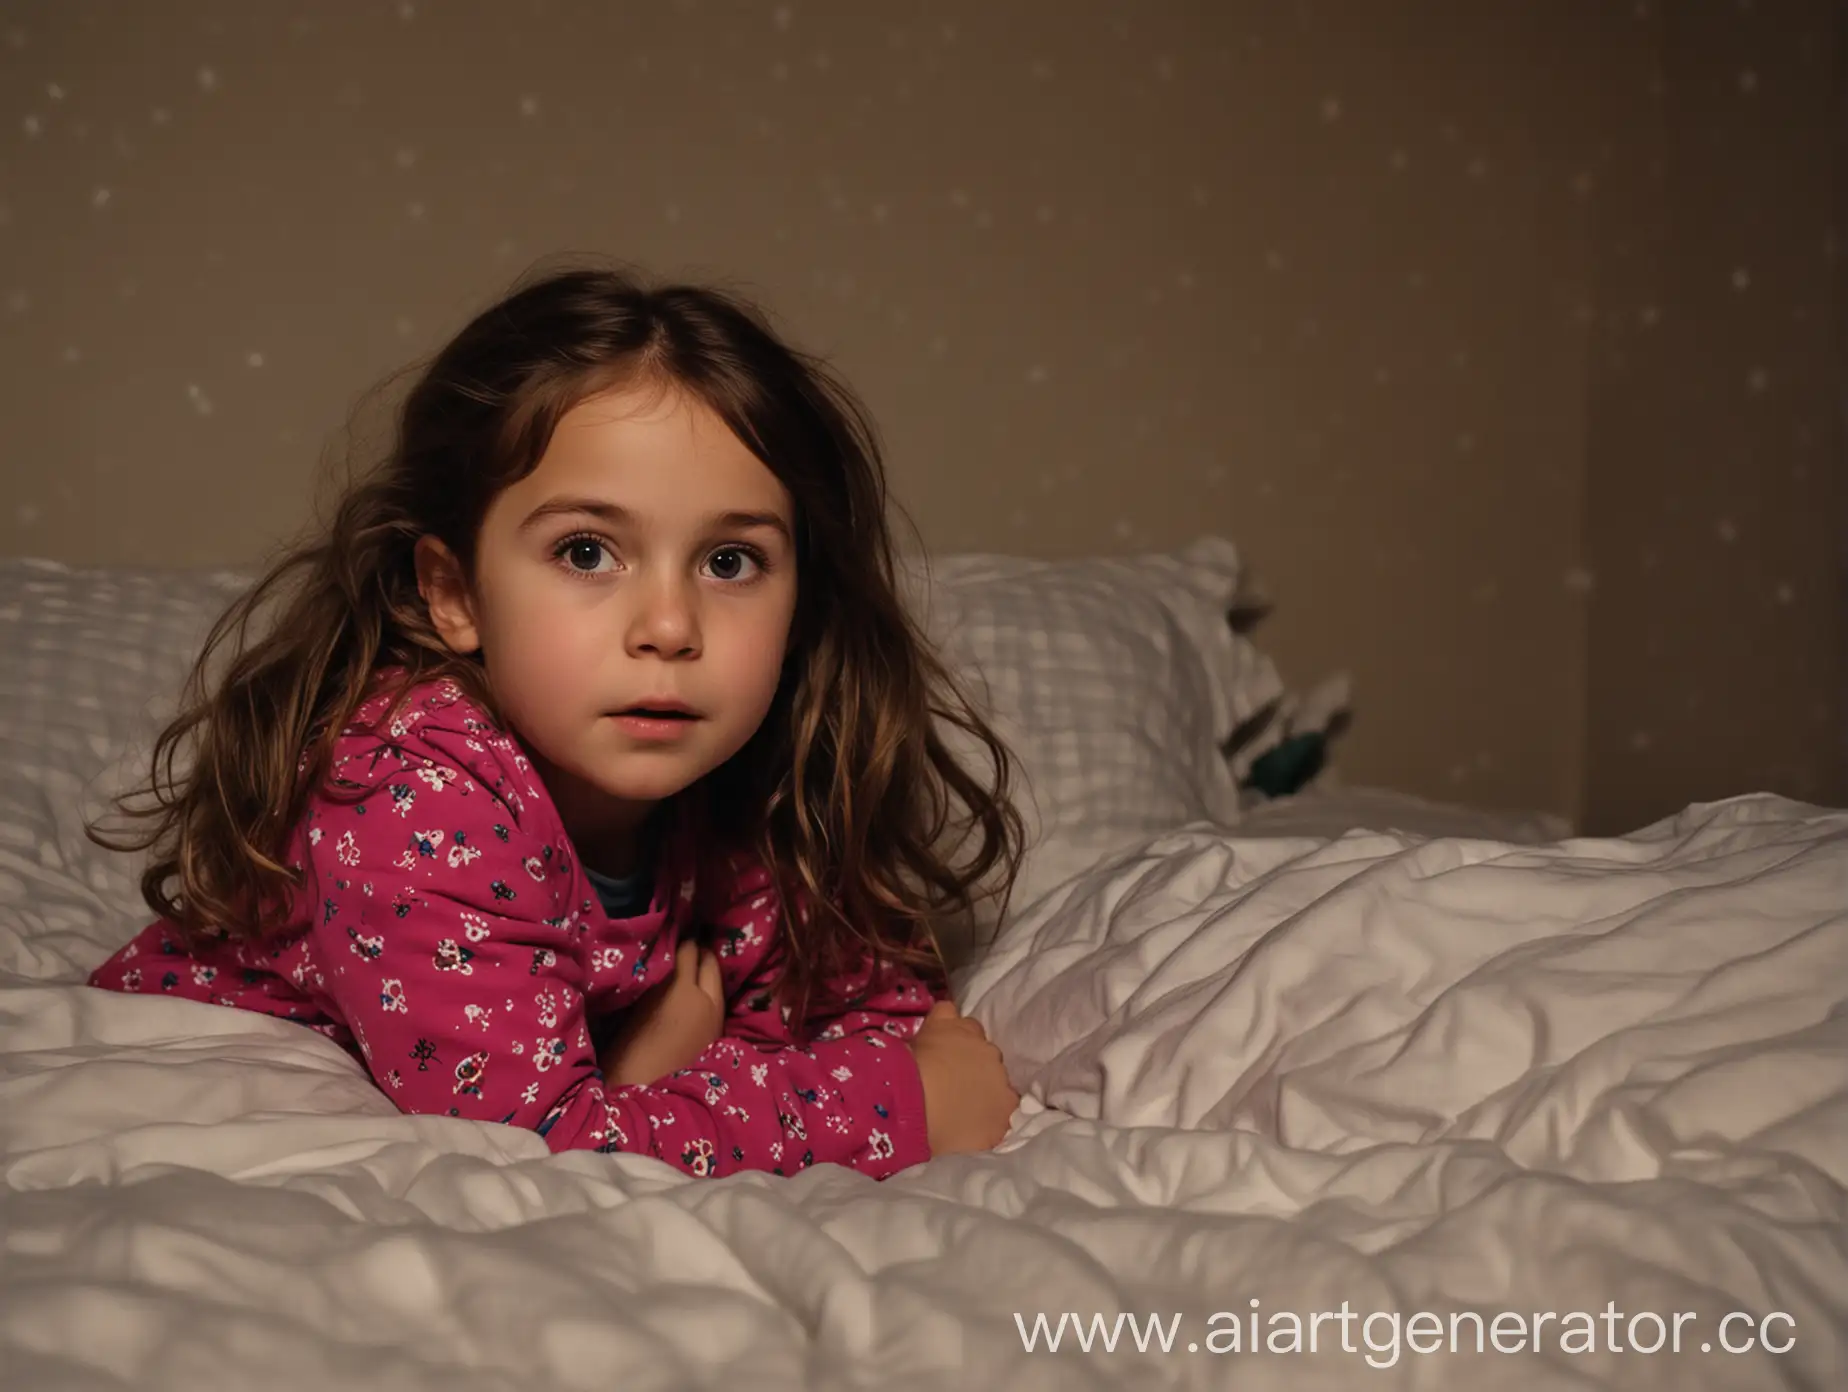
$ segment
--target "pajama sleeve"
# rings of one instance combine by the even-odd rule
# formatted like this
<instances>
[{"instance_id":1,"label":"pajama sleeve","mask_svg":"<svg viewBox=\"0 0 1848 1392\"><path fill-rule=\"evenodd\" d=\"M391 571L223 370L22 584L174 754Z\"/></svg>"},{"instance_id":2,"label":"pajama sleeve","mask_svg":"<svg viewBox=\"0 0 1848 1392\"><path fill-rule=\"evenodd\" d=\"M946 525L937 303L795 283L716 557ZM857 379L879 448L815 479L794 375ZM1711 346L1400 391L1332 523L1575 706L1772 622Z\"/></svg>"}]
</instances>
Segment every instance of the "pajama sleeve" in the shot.
<instances>
[{"instance_id":1,"label":"pajama sleeve","mask_svg":"<svg viewBox=\"0 0 1848 1392\"><path fill-rule=\"evenodd\" d=\"M881 1179L930 1158L922 1084L909 1042L935 998L908 972L887 970L877 982L821 982L823 998L840 999L855 985L863 987L852 1007L813 1020L813 1043L798 1044L773 990L784 959L785 938L767 873L755 868L732 879L721 911L705 920L722 966L728 1004L724 1034L687 1068L645 1085L609 1089L608 1149L647 1151L699 1175L717 1175L747 1169L786 1174L829 1162Z\"/></svg>"},{"instance_id":2,"label":"pajama sleeve","mask_svg":"<svg viewBox=\"0 0 1848 1392\"><path fill-rule=\"evenodd\" d=\"M922 1086L909 1043L936 998L914 973L890 966L874 981L869 977L817 982L816 998L824 1002L852 999L852 1006L827 1008L810 1018L807 1043L800 1042L774 992L787 953L779 900L761 864L735 868L725 907L710 917L713 944L723 966L729 1005L724 1035L690 1071L724 1079L735 1071L734 1059L744 1059L750 1077L773 1104L778 1134L770 1139L769 1168L788 1170L829 1161L883 1176L930 1158ZM662 1086L676 1088L680 1081L670 1076Z\"/></svg>"},{"instance_id":3,"label":"pajama sleeve","mask_svg":"<svg viewBox=\"0 0 1848 1392\"><path fill-rule=\"evenodd\" d=\"M589 907L566 903L571 876L559 868L568 846L521 827L513 788L531 777L503 747L423 731L343 763L363 767L379 791L358 804L311 801L308 862L318 899L307 988L348 1026L372 1076L402 1111L508 1123L538 1132L551 1150L591 1149L651 1154L699 1177L757 1168L785 1172L832 1160L878 1178L927 1157L921 1082L906 1042L916 1023L901 1014L842 1017L842 1035L805 1050L722 1038L690 1068L648 1085L606 1087L588 1028L579 939ZM629 962L635 995L673 972L671 932L648 939L605 942L597 949ZM726 917L768 937L775 919ZM895 1008L911 997L901 988L889 1001Z\"/></svg>"},{"instance_id":4,"label":"pajama sleeve","mask_svg":"<svg viewBox=\"0 0 1848 1392\"><path fill-rule=\"evenodd\" d=\"M372 786L364 800L350 805L319 797L310 800L306 868L316 905L301 984L350 1029L362 1058L383 1092L403 1111L498 1122L544 1132L552 1149L595 1148L608 1140L610 1116L586 1025L581 959L575 948L581 918L566 901L570 877L557 867L563 849L524 827L507 790L526 779L508 753L477 741L471 751L443 749L437 736L419 731L395 744L348 750L343 772ZM641 982L661 968L643 942L626 946Z\"/></svg>"}]
</instances>

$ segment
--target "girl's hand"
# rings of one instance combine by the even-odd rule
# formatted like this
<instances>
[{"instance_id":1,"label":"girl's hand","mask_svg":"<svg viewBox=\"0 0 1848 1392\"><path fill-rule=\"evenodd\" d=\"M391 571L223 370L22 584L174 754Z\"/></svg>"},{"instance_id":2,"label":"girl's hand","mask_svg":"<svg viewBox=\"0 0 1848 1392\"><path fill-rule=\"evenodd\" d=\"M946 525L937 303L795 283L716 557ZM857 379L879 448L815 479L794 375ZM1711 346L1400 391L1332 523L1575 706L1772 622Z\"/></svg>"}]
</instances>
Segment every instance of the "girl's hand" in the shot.
<instances>
[{"instance_id":1,"label":"girl's hand","mask_svg":"<svg viewBox=\"0 0 1848 1392\"><path fill-rule=\"evenodd\" d=\"M988 1040L979 1022L961 1016L951 1002L941 1001L931 1008L910 1044L924 1089L928 1143L933 1155L989 1150L1004 1138L1019 1098L1009 1081L999 1049Z\"/></svg>"},{"instance_id":2,"label":"girl's hand","mask_svg":"<svg viewBox=\"0 0 1848 1392\"><path fill-rule=\"evenodd\" d=\"M690 1065L721 1035L726 1006L718 957L689 938L678 943L674 974L645 993L625 1014L623 1023L598 1059L607 1085L649 1084Z\"/></svg>"}]
</instances>

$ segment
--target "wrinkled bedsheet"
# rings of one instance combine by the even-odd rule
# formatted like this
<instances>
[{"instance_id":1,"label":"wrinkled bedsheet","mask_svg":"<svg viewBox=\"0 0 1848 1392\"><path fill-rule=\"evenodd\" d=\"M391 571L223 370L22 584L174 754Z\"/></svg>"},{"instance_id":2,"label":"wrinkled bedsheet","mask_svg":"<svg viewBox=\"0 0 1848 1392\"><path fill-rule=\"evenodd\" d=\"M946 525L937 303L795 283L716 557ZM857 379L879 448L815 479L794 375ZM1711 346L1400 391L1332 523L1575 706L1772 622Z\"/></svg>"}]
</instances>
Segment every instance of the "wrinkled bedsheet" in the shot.
<instances>
[{"instance_id":1,"label":"wrinkled bedsheet","mask_svg":"<svg viewBox=\"0 0 1848 1392\"><path fill-rule=\"evenodd\" d=\"M941 1158L881 1184L826 1167L791 1179L690 1180L642 1157L548 1154L536 1135L441 1118L400 1117L343 1052L296 1025L185 1002L111 996L73 984L139 921L34 907L31 852L0 844L0 1384L10 1389L441 1388L1833 1388L1841 1385L1848 1326L1848 816L1761 796L1695 808L1624 839L1519 844L1386 832L1247 838L1188 827L1116 856L1027 907L959 984L959 997L1007 1052L1025 1097L1007 1143L997 1153ZM1522 1321L1521 1347L1475 1353L1474 1325ZM1595 1351L1562 1348L1573 1314L1595 1319Z\"/></svg>"}]
</instances>

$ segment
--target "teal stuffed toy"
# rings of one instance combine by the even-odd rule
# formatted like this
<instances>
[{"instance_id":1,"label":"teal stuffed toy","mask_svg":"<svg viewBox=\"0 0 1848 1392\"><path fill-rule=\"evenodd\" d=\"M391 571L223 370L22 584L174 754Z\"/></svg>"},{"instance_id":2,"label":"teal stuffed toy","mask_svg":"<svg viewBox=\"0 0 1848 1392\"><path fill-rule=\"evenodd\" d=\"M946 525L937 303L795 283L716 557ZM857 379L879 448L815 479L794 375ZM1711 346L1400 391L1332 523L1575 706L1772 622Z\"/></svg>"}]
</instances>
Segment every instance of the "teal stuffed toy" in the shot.
<instances>
[{"instance_id":1,"label":"teal stuffed toy","mask_svg":"<svg viewBox=\"0 0 1848 1392\"><path fill-rule=\"evenodd\" d=\"M1308 731L1288 736L1254 761L1240 787L1259 792L1268 798L1277 798L1293 794L1307 785L1321 770L1327 754L1327 737L1323 731Z\"/></svg>"}]
</instances>

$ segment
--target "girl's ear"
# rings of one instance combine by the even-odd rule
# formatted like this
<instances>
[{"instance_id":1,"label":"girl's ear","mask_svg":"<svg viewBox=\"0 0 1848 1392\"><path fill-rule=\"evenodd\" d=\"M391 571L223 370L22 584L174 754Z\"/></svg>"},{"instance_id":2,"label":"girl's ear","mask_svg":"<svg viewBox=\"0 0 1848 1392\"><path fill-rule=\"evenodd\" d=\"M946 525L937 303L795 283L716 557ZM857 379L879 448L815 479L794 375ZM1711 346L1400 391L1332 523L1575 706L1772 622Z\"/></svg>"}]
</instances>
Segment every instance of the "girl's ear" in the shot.
<instances>
[{"instance_id":1,"label":"girl's ear","mask_svg":"<svg viewBox=\"0 0 1848 1392\"><path fill-rule=\"evenodd\" d=\"M481 647L474 604L463 569L447 546L434 535L420 536L414 547L414 559L419 591L425 602L433 625L447 646L459 655L471 653Z\"/></svg>"}]
</instances>

